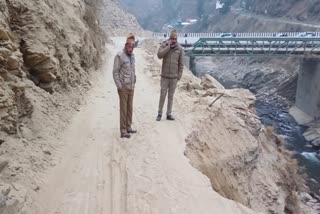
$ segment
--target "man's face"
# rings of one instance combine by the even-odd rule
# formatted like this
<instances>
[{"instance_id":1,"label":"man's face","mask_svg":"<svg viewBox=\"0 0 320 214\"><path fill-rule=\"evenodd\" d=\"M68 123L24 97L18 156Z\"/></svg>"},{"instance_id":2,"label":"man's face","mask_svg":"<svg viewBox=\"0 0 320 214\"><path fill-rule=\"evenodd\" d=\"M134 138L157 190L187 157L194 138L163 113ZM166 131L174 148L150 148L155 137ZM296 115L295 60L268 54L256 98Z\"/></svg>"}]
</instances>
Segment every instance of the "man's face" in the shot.
<instances>
[{"instance_id":1,"label":"man's face","mask_svg":"<svg viewBox=\"0 0 320 214\"><path fill-rule=\"evenodd\" d=\"M170 39L171 41L171 45L174 46L175 46L177 42L177 38L172 38Z\"/></svg>"},{"instance_id":2,"label":"man's face","mask_svg":"<svg viewBox=\"0 0 320 214\"><path fill-rule=\"evenodd\" d=\"M130 43L127 43L125 47L128 54L131 55L133 52L134 48L134 44Z\"/></svg>"}]
</instances>

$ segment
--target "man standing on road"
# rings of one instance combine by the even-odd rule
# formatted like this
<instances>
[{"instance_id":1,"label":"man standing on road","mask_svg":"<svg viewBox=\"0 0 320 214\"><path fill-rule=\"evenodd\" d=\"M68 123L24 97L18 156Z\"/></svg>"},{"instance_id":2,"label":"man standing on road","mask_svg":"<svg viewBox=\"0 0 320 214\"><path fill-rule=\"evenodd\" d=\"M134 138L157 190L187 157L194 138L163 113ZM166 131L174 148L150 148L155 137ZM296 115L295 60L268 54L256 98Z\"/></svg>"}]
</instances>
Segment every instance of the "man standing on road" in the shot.
<instances>
[{"instance_id":1,"label":"man standing on road","mask_svg":"<svg viewBox=\"0 0 320 214\"><path fill-rule=\"evenodd\" d=\"M158 51L158 58L163 60L162 64L161 77L161 89L159 105L157 121L160 121L162 117L162 113L164 104L167 94L168 94L167 116L167 120L176 120L172 115L173 99L178 80L180 80L182 76L183 70L183 50L181 46L177 42L177 34L176 30L171 30L170 36L168 40L163 42L160 47Z\"/></svg>"},{"instance_id":2,"label":"man standing on road","mask_svg":"<svg viewBox=\"0 0 320 214\"><path fill-rule=\"evenodd\" d=\"M133 134L138 132L132 129L131 125L132 125L133 106L133 102L134 90L136 81L135 68L135 57L133 53L134 48L135 44L135 38L133 34L129 34L126 40L125 48L122 51L118 52L114 59L113 74L114 81L118 90L119 97L120 103L120 126L121 138L130 138L132 133Z\"/></svg>"}]
</instances>

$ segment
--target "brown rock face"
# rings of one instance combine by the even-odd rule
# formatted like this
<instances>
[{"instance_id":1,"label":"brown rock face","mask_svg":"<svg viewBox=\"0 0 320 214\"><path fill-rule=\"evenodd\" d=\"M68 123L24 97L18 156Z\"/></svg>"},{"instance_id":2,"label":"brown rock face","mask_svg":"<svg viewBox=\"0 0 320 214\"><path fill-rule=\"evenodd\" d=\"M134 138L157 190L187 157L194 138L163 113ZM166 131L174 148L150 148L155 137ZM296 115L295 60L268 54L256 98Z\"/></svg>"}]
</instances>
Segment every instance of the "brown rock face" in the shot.
<instances>
[{"instance_id":1,"label":"brown rock face","mask_svg":"<svg viewBox=\"0 0 320 214\"><path fill-rule=\"evenodd\" d=\"M215 88L220 89L224 89L224 87L215 79L210 75L208 74L202 77L202 79L201 86L202 84L203 88L208 89Z\"/></svg>"},{"instance_id":2,"label":"brown rock face","mask_svg":"<svg viewBox=\"0 0 320 214\"><path fill-rule=\"evenodd\" d=\"M50 83L56 80L56 76L50 72L45 72L47 73L40 74L39 77L40 81L44 83Z\"/></svg>"},{"instance_id":3,"label":"brown rock face","mask_svg":"<svg viewBox=\"0 0 320 214\"><path fill-rule=\"evenodd\" d=\"M43 2L38 0L0 0L0 112L0 130L10 134L14 134L18 132L20 122L25 117L30 117L34 109L26 94L27 90L32 90L38 87L44 90L41 93L49 92L54 94L57 89L60 93L69 88L87 84L88 73L92 70L98 68L102 61L102 56L104 49L105 36L99 28L95 10L91 5L97 3L97 1L91 2L89 6L85 1L60 1L56 0Z\"/></svg>"},{"instance_id":4,"label":"brown rock face","mask_svg":"<svg viewBox=\"0 0 320 214\"><path fill-rule=\"evenodd\" d=\"M21 66L21 62L19 58L16 56L10 56L9 58L8 56L7 66L8 70L19 70Z\"/></svg>"},{"instance_id":5,"label":"brown rock face","mask_svg":"<svg viewBox=\"0 0 320 214\"><path fill-rule=\"evenodd\" d=\"M8 40L6 41L10 40L10 36L9 35L11 34L7 33L9 32L3 29L0 29L0 40Z\"/></svg>"}]
</instances>

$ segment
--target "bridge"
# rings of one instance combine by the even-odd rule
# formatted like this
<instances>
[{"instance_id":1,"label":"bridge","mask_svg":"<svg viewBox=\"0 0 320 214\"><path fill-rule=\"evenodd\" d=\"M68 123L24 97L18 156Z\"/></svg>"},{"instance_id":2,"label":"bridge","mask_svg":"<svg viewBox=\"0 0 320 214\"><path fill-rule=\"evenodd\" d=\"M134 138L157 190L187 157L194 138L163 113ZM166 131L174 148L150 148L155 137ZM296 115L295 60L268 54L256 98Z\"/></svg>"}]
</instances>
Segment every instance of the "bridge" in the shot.
<instances>
[{"instance_id":1,"label":"bridge","mask_svg":"<svg viewBox=\"0 0 320 214\"><path fill-rule=\"evenodd\" d=\"M213 38L220 37L224 35L227 36L227 34L232 34L230 35L234 37L247 38L256 38L271 37L275 37L283 35L283 36L292 37L297 37L302 36L300 35L304 33L307 34L312 34L316 37L320 37L320 32L252 32L232 33L225 33L221 32L221 33L216 32L214 33L178 33L178 38L198 38L196 39L203 38ZM153 37L156 38L169 38L169 32L165 32L161 33L157 32L159 33L153 33Z\"/></svg>"},{"instance_id":2,"label":"bridge","mask_svg":"<svg viewBox=\"0 0 320 214\"><path fill-rule=\"evenodd\" d=\"M184 43L180 44L185 48L186 55L191 56L209 56L213 55L222 56L236 56L259 55L275 55L279 56L288 55L300 55L313 54L320 55L320 37L315 37L309 38L305 37L301 38L293 37L287 37L271 38L267 37L255 38L242 38L236 37L234 38L200 38L197 42L193 43Z\"/></svg>"},{"instance_id":3,"label":"bridge","mask_svg":"<svg viewBox=\"0 0 320 214\"><path fill-rule=\"evenodd\" d=\"M310 119L320 118L320 32L271 32L267 33L234 33L230 34L216 33L178 33L178 42L184 47L186 54L186 63L192 71L195 57L203 56L226 57L253 56L278 57L299 57L301 60L295 106L297 107L295 111L296 115L294 115L296 119L301 115L299 111L307 115ZM155 33L153 37L162 40L167 39L169 34L163 33Z\"/></svg>"},{"instance_id":4,"label":"bridge","mask_svg":"<svg viewBox=\"0 0 320 214\"><path fill-rule=\"evenodd\" d=\"M185 49L186 55L193 57L194 56L210 56L214 55L219 56L236 56L259 55L275 55L279 56L288 55L302 55L311 54L320 55L320 32L298 33L300 32L283 32L281 33L234 33L230 34L212 33L194 33L178 34L178 41ZM167 39L167 34L154 33L154 38Z\"/></svg>"}]
</instances>

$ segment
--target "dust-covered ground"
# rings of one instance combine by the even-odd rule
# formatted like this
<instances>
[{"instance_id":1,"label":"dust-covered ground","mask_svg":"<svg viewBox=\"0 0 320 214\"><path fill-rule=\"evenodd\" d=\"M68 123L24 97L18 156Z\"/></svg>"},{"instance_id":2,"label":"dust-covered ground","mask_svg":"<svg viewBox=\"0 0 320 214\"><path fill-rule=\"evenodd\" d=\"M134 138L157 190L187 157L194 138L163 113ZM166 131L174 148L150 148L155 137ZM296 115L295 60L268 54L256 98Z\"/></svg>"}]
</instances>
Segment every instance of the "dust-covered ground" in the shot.
<instances>
[{"instance_id":1,"label":"dust-covered ground","mask_svg":"<svg viewBox=\"0 0 320 214\"><path fill-rule=\"evenodd\" d=\"M313 213L312 209L300 203L302 195L308 199L308 195L304 193L303 184L296 165L282 147L280 138L261 126L254 110L255 97L246 89L225 90L214 78L197 79L186 68L175 98L175 114L177 121L155 121L160 85L160 63L155 54L160 44L150 40L144 40L136 51L138 81L134 101L134 126L140 131L128 141L119 138L119 118L118 99L111 72L114 54L123 48L125 38L115 37L107 40L106 51L104 45L106 38L97 24L101 25L112 35L122 35L132 32L138 32L139 36L149 36L136 23L134 17L125 14L114 2L104 1L103 5L74 0L62 1L0 1L1 6L0 49L0 119L0 213L91 213L133 214L166 213L267 213ZM96 16L102 6L108 8L100 21ZM225 94L211 107L207 106L221 94ZM99 69L103 61L105 66Z\"/></svg>"},{"instance_id":2,"label":"dust-covered ground","mask_svg":"<svg viewBox=\"0 0 320 214\"><path fill-rule=\"evenodd\" d=\"M104 68L103 74L95 81L95 85L86 98L86 102L72 120L60 140L65 145L59 153L59 162L49 173L44 176L37 195L28 213L135 213L140 214L159 213L257 213L242 205L224 198L212 189L208 178L190 165L188 159L184 156L185 144L185 139L192 129L192 121L201 115L190 111L190 106L195 100L187 95L185 90L179 91L176 101L175 113L178 119L176 122L167 121L155 122L159 88L159 64L155 64L154 57L142 49L136 49L136 67L138 80L135 92L134 109L134 127L138 129L138 134L127 140L120 139L119 134L117 93L112 78L112 60L108 60ZM108 45L108 49L111 55L115 55L118 50L122 49L125 38L112 38L114 45ZM188 72L184 78L193 78ZM187 79L184 79L181 84L185 83Z\"/></svg>"}]
</instances>

